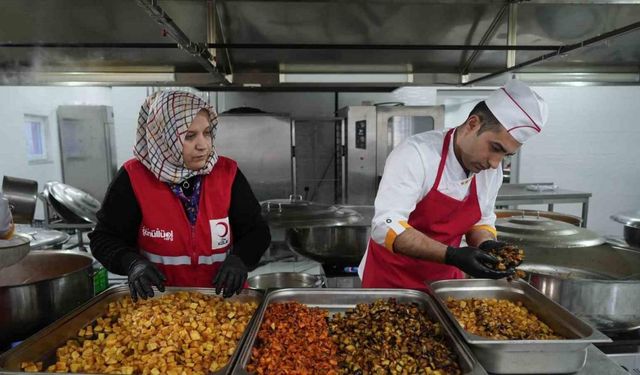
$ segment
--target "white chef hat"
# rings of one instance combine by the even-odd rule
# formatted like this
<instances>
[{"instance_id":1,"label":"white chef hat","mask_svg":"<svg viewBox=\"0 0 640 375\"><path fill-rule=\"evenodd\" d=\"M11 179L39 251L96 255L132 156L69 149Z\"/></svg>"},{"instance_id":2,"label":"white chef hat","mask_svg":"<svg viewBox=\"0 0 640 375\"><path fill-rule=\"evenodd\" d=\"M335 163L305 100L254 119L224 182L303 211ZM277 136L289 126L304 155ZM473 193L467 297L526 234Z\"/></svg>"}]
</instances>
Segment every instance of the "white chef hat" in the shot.
<instances>
[{"instance_id":1,"label":"white chef hat","mask_svg":"<svg viewBox=\"0 0 640 375\"><path fill-rule=\"evenodd\" d=\"M496 118L518 142L524 143L532 136L540 133L546 122L548 117L548 108L543 98L541 97L525 84L518 80L512 78L506 85L492 93L485 101L486 105Z\"/></svg>"}]
</instances>

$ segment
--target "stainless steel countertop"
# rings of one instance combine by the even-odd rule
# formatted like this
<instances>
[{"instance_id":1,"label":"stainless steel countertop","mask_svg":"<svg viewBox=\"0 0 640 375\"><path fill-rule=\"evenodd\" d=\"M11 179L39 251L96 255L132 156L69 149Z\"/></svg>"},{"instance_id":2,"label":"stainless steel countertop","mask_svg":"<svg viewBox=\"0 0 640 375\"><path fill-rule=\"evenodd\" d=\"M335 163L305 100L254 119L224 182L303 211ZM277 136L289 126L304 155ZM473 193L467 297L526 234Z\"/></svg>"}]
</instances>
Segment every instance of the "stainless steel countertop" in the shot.
<instances>
[{"instance_id":1,"label":"stainless steel countertop","mask_svg":"<svg viewBox=\"0 0 640 375\"><path fill-rule=\"evenodd\" d=\"M593 345L589 345L588 350L587 358L585 367L580 371L574 374L579 375L630 375L622 367L608 357L601 351Z\"/></svg>"},{"instance_id":2,"label":"stainless steel countertop","mask_svg":"<svg viewBox=\"0 0 640 375\"><path fill-rule=\"evenodd\" d=\"M497 196L497 201L502 202L510 200L531 199L584 199L592 197L592 193L571 190L558 188L554 190L544 191L535 191L527 190L526 187L530 185L550 185L550 183L527 183L523 184L503 184L500 189Z\"/></svg>"}]
</instances>

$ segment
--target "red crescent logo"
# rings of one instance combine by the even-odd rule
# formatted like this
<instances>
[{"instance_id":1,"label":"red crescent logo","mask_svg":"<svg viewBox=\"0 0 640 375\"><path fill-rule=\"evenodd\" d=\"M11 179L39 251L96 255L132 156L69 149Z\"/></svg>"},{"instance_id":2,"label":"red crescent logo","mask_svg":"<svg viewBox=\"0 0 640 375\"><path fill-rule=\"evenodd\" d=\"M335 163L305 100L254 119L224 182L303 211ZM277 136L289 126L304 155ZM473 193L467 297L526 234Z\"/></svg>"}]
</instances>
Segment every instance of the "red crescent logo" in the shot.
<instances>
[{"instance_id":1,"label":"red crescent logo","mask_svg":"<svg viewBox=\"0 0 640 375\"><path fill-rule=\"evenodd\" d=\"M217 226L222 226L223 230L223 233L218 235L220 236L218 237L226 237L228 233L228 225L226 223L220 222L215 225Z\"/></svg>"}]
</instances>

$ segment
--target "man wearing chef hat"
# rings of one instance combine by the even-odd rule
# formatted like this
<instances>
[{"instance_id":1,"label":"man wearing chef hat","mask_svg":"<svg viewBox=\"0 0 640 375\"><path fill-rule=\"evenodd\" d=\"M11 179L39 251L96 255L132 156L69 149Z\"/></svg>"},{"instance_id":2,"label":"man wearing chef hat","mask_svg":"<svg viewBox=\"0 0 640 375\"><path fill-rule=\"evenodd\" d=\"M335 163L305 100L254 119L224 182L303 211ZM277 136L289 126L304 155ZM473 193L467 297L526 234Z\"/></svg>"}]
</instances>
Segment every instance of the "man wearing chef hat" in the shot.
<instances>
[{"instance_id":1,"label":"man wearing chef hat","mask_svg":"<svg viewBox=\"0 0 640 375\"><path fill-rule=\"evenodd\" d=\"M465 273L473 277L498 279L511 275L515 270L496 271L486 265L497 263L497 259L485 252L505 245L496 239L494 204L502 181L501 161L507 155L513 155L526 141L540 132L548 118L548 109L543 99L526 85L518 80L511 80L503 87L495 91L484 101L477 104L463 124L454 129L429 131L410 137L392 151L387 160L375 202L375 213L372 223L372 237L359 268L363 288L402 288L423 289L427 281L463 278ZM467 246L460 247L462 235L466 235Z\"/></svg>"}]
</instances>

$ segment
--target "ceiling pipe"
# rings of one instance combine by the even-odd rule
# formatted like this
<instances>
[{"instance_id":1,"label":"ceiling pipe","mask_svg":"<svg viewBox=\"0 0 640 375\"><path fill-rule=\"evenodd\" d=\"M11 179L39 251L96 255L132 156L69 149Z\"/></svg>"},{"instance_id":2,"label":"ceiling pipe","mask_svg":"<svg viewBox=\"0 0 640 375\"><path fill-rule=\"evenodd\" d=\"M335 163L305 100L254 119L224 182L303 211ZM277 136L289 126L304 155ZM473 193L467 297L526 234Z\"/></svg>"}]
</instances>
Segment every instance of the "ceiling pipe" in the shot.
<instances>
[{"instance_id":1,"label":"ceiling pipe","mask_svg":"<svg viewBox=\"0 0 640 375\"><path fill-rule=\"evenodd\" d=\"M213 8L215 15L215 19L219 28L220 39L222 40L222 43L226 43L226 38L225 33L222 22L222 15L221 17L222 12L219 6L220 1L215 1ZM233 63L228 48L223 48L224 54L226 59L226 63L228 70L229 74L233 75ZM215 41L218 42L218 40Z\"/></svg>"},{"instance_id":2,"label":"ceiling pipe","mask_svg":"<svg viewBox=\"0 0 640 375\"><path fill-rule=\"evenodd\" d=\"M462 84L463 86L467 86L510 72L526 67L545 60L549 59L604 41L604 40L613 38L640 28L640 22L636 22L626 26L607 32L592 38L587 39L581 42L563 46L557 49L557 51L545 54L516 65L486 75Z\"/></svg>"},{"instance_id":3,"label":"ceiling pipe","mask_svg":"<svg viewBox=\"0 0 640 375\"><path fill-rule=\"evenodd\" d=\"M555 51L563 46L557 45L437 45L400 44L396 45L384 44L267 44L245 43L204 43L200 44L189 42L198 48L193 52L180 43L63 43L37 42L23 43L5 42L0 44L1 48L112 48L116 49L139 48L159 49L180 47L193 54L202 51L206 54L210 55L208 48L245 49L295 49L318 50L402 50L412 51L443 50L457 51L468 50L495 51L508 51L512 50L523 51ZM206 57L202 56L208 62L210 66L215 68Z\"/></svg>"},{"instance_id":4,"label":"ceiling pipe","mask_svg":"<svg viewBox=\"0 0 640 375\"><path fill-rule=\"evenodd\" d=\"M148 15L164 28L168 34L177 42L178 46L186 51L196 58L199 63L209 72L217 76L222 82L229 83L224 77L216 68L213 62L213 57L209 51L207 45L193 42L187 36L158 4L158 0L137 0L138 5L142 7L148 14Z\"/></svg>"},{"instance_id":5,"label":"ceiling pipe","mask_svg":"<svg viewBox=\"0 0 640 375\"><path fill-rule=\"evenodd\" d=\"M485 45L488 41L494 34L508 7L509 7L509 3L506 3L501 7L482 37L479 42L479 45ZM460 72L461 76L467 75L472 65L475 60L482 50L474 50L474 51L464 64Z\"/></svg>"}]
</instances>

